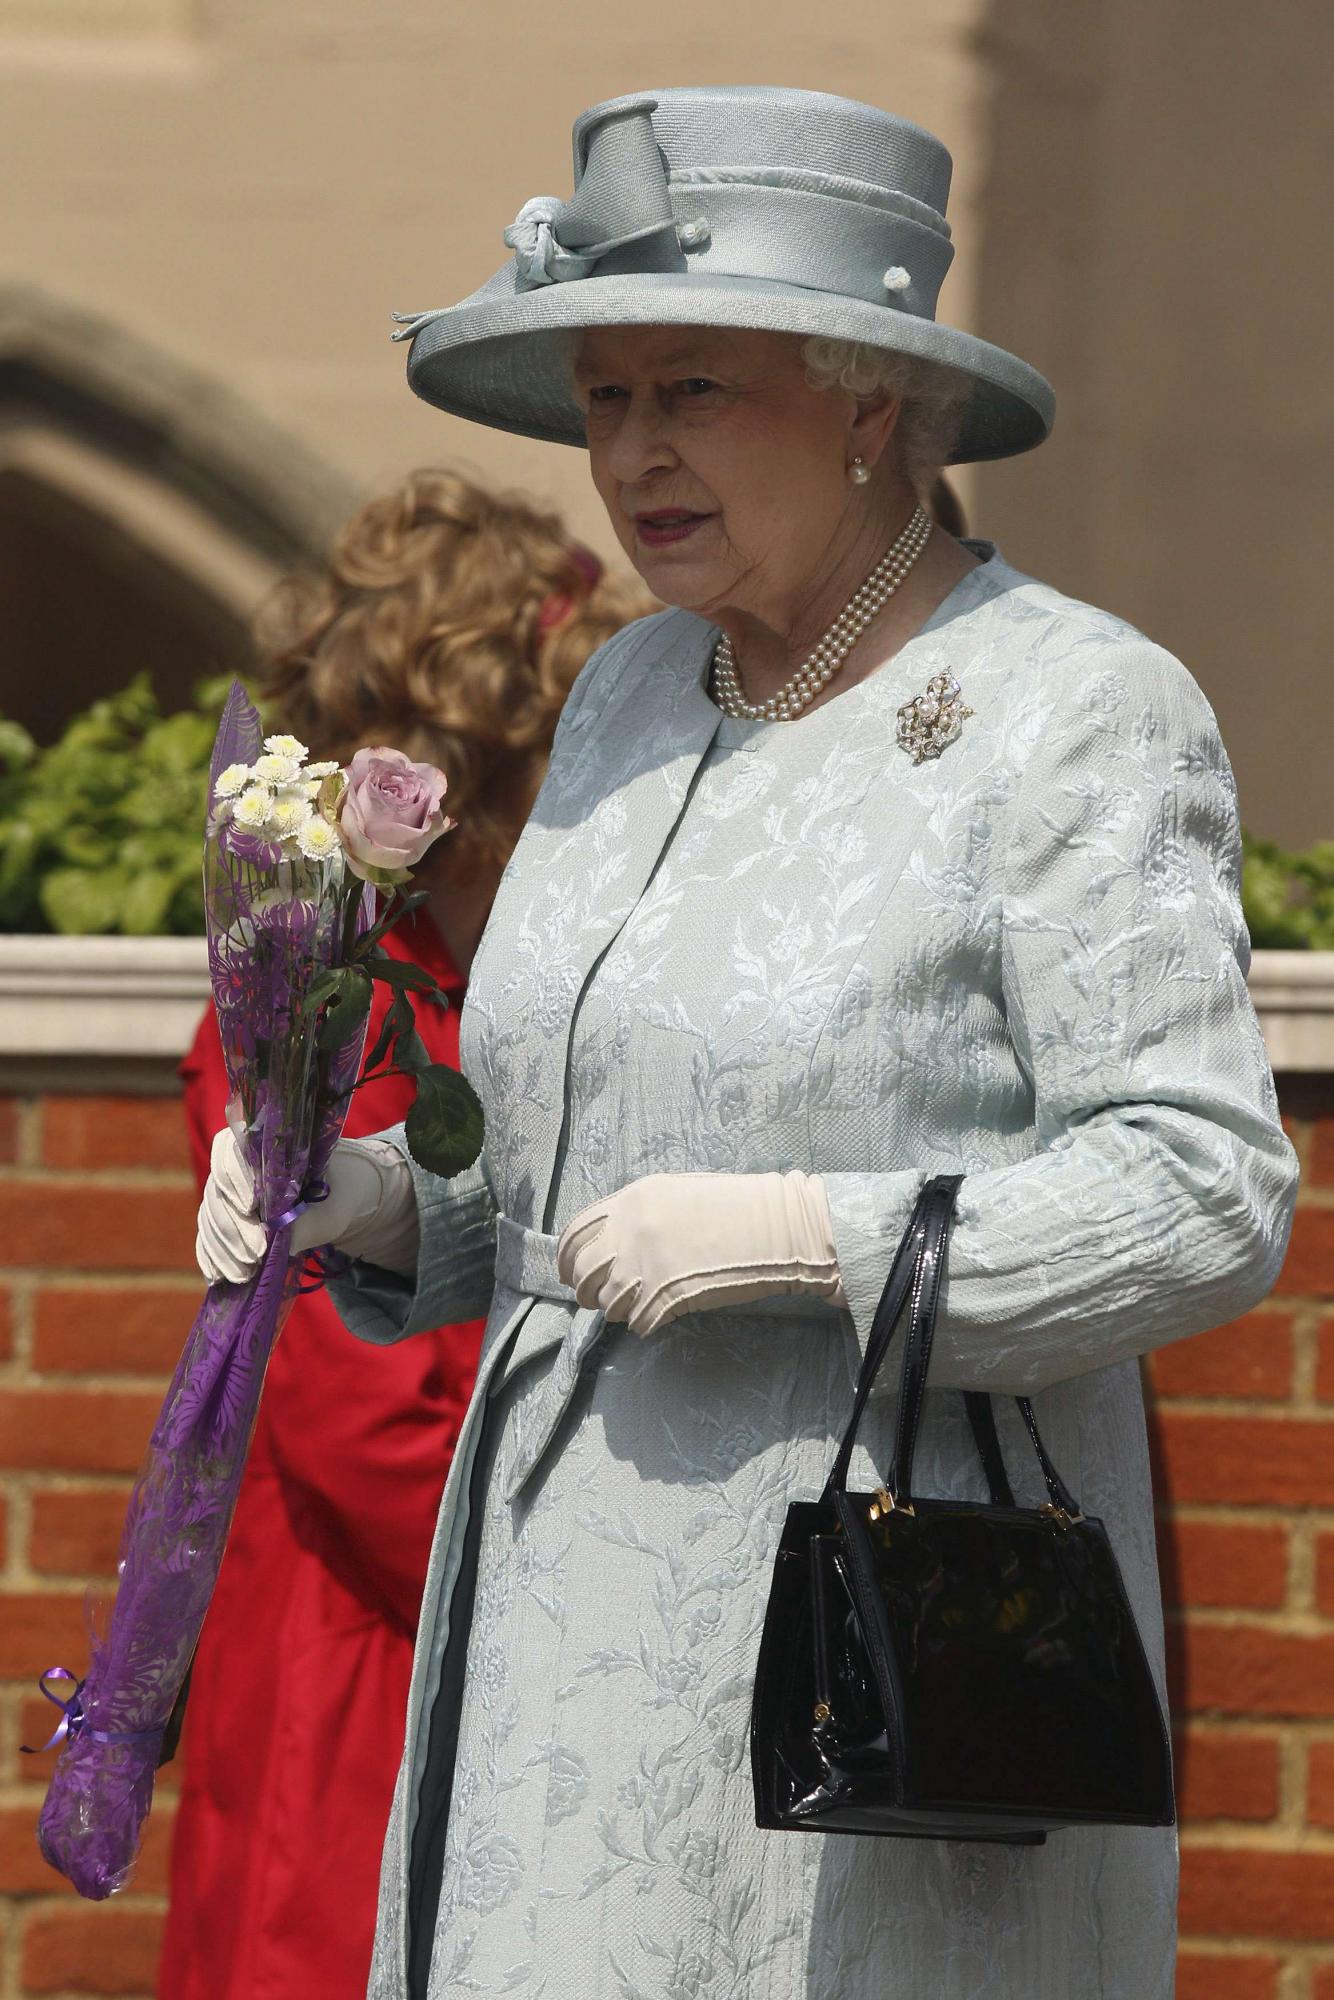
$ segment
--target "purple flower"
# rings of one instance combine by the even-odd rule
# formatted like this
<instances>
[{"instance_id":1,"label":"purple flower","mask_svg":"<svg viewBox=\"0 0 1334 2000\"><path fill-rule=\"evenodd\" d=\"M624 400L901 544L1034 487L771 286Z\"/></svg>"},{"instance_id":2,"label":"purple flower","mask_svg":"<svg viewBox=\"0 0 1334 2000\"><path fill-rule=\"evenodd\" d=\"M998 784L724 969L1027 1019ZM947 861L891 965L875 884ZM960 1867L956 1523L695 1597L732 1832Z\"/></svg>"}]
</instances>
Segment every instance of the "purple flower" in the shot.
<instances>
[{"instance_id":1,"label":"purple flower","mask_svg":"<svg viewBox=\"0 0 1334 2000\"><path fill-rule=\"evenodd\" d=\"M338 806L340 830L351 872L382 887L405 878L435 840L454 824L440 811L447 784L444 775L432 766L411 761L404 753L380 745L355 752Z\"/></svg>"}]
</instances>

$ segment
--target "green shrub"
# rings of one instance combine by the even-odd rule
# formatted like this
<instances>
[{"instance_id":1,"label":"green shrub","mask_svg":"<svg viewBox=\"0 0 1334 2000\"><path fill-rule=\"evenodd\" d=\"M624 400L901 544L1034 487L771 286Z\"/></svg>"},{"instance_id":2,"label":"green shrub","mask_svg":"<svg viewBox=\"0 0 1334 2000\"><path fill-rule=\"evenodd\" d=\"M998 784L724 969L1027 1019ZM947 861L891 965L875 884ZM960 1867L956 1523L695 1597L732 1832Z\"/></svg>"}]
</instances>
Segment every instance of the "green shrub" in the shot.
<instances>
[{"instance_id":1,"label":"green shrub","mask_svg":"<svg viewBox=\"0 0 1334 2000\"><path fill-rule=\"evenodd\" d=\"M0 932L187 936L203 932L201 858L208 764L229 679L202 680L193 691L193 708L163 717L146 674L139 675L125 690L97 702L70 722L57 744L40 749L18 724L0 718Z\"/></svg>"},{"instance_id":2,"label":"green shrub","mask_svg":"<svg viewBox=\"0 0 1334 2000\"><path fill-rule=\"evenodd\" d=\"M1334 841L1324 840L1301 852L1292 852L1248 834L1243 836L1243 908L1254 948L1334 950Z\"/></svg>"}]
</instances>

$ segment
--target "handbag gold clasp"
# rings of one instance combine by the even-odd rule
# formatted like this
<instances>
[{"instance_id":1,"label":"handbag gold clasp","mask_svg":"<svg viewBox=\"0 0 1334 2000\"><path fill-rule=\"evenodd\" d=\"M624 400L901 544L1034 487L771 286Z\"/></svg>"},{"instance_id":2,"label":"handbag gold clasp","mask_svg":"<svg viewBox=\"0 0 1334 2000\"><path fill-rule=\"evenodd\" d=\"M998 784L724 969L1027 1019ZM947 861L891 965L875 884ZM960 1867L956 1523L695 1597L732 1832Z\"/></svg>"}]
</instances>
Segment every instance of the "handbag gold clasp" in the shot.
<instances>
[{"instance_id":1,"label":"handbag gold clasp","mask_svg":"<svg viewBox=\"0 0 1334 2000\"><path fill-rule=\"evenodd\" d=\"M1056 1503L1050 1502L1040 1508L1040 1513L1051 1519L1063 1530L1068 1529L1077 1521L1083 1519L1082 1514L1072 1514Z\"/></svg>"},{"instance_id":2,"label":"handbag gold clasp","mask_svg":"<svg viewBox=\"0 0 1334 2000\"><path fill-rule=\"evenodd\" d=\"M875 1498L868 1510L868 1520L873 1523L896 1512L910 1516L915 1518L915 1508L910 1501L899 1501L882 1486L876 1489Z\"/></svg>"}]
</instances>

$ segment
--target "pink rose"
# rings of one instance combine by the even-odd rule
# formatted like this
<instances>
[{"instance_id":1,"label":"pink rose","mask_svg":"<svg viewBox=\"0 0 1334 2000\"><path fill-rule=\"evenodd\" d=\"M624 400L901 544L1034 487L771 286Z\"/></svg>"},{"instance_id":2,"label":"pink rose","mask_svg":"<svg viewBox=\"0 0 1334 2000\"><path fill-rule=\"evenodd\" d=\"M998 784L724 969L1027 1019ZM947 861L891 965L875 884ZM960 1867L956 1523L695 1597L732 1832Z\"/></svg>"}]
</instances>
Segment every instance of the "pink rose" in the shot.
<instances>
[{"instance_id":1,"label":"pink rose","mask_svg":"<svg viewBox=\"0 0 1334 2000\"><path fill-rule=\"evenodd\" d=\"M357 750L349 767L347 784L338 803L339 826L348 864L353 873L384 888L404 879L434 841L455 824L440 811L447 784L444 775L431 765L415 763L400 751L379 746Z\"/></svg>"}]
</instances>

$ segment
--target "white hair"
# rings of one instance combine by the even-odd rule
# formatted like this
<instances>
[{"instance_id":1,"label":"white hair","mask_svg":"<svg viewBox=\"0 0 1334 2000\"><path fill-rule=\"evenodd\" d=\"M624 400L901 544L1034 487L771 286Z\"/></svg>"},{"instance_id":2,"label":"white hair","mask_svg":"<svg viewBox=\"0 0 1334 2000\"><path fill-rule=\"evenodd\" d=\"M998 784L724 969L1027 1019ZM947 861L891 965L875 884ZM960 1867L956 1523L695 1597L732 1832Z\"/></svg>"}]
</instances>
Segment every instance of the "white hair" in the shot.
<instances>
[{"instance_id":1,"label":"white hair","mask_svg":"<svg viewBox=\"0 0 1334 2000\"><path fill-rule=\"evenodd\" d=\"M903 401L894 434L894 446L902 473L920 496L925 496L956 445L973 386L970 378L956 369L864 343L814 335L799 342L808 382L816 389L839 389L859 400L887 394Z\"/></svg>"}]
</instances>

